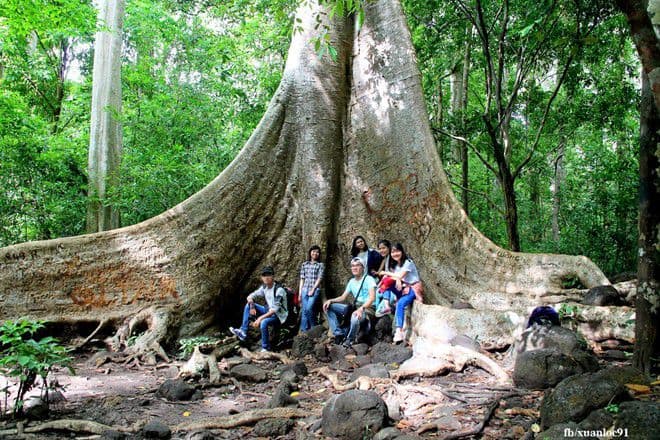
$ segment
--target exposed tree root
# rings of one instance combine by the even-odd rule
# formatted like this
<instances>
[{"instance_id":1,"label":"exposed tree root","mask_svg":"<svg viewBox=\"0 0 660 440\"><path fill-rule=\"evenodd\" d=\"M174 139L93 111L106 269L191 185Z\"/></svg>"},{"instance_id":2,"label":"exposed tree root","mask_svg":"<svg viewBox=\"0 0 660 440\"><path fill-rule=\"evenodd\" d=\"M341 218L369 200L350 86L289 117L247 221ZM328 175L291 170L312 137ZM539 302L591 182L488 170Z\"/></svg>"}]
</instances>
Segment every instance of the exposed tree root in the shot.
<instances>
[{"instance_id":1,"label":"exposed tree root","mask_svg":"<svg viewBox=\"0 0 660 440\"><path fill-rule=\"evenodd\" d=\"M282 408L264 409L257 409L227 416L211 418L201 422L187 423L178 424L173 430L177 432L216 429L227 429L246 425L250 425L264 419L275 418L303 418L314 414L308 409L291 408L281 407Z\"/></svg>"},{"instance_id":2,"label":"exposed tree root","mask_svg":"<svg viewBox=\"0 0 660 440\"><path fill-rule=\"evenodd\" d=\"M123 323L117 330L114 336L106 339L106 343L112 351L122 351L129 356L126 360L125 365L135 361L139 369L140 361L148 365L156 365L158 356L166 362L171 362L161 344L167 338L171 317L171 309L166 307L149 307L142 310ZM133 343L129 344L130 336L138 336Z\"/></svg>"},{"instance_id":3,"label":"exposed tree root","mask_svg":"<svg viewBox=\"0 0 660 440\"><path fill-rule=\"evenodd\" d=\"M501 383L511 383L510 377L498 364L483 354L458 346L430 344L423 338L416 338L413 348L413 357L402 364L397 371L392 372L392 377L397 380L408 377L418 376L429 377L438 375L448 371L461 372L468 364L481 368L491 374Z\"/></svg>"},{"instance_id":4,"label":"exposed tree root","mask_svg":"<svg viewBox=\"0 0 660 440\"><path fill-rule=\"evenodd\" d=\"M481 433L490 419L491 419L496 409L499 405L500 399L498 398L497 400L489 405L481 422L469 429L447 434L438 438L444 440L449 440L462 438L477 435ZM420 435L425 432L433 430L440 430L440 427L435 423L428 423L419 428L416 432L416 434Z\"/></svg>"},{"instance_id":5,"label":"exposed tree root","mask_svg":"<svg viewBox=\"0 0 660 440\"><path fill-rule=\"evenodd\" d=\"M134 428L115 427L87 420L71 419L61 419L43 423L35 426L24 427L21 432L28 433L35 433L54 430L61 431L69 431L79 433L91 433L101 435L104 431L113 430L123 432L135 432ZM0 431L0 437L12 435L20 435L18 426L17 429L6 430Z\"/></svg>"},{"instance_id":6,"label":"exposed tree root","mask_svg":"<svg viewBox=\"0 0 660 440\"><path fill-rule=\"evenodd\" d=\"M98 325L94 331L84 340L75 346L74 349L77 350L81 348L91 341L92 338L104 327L112 320L109 319L103 319Z\"/></svg>"},{"instance_id":7,"label":"exposed tree root","mask_svg":"<svg viewBox=\"0 0 660 440\"><path fill-rule=\"evenodd\" d=\"M254 361L260 361L277 360L285 364L291 364L295 362L285 355L281 353L271 352L252 352L249 350L244 348L240 348L239 352L242 357Z\"/></svg>"}]
</instances>

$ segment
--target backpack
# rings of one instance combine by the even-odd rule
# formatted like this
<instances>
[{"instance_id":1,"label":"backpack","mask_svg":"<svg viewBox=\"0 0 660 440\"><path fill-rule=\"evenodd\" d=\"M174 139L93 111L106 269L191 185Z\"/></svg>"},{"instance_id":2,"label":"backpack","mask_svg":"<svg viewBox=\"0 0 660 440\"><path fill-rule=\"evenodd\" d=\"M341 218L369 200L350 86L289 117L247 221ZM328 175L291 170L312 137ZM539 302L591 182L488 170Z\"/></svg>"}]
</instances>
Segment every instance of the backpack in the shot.
<instances>
[{"instance_id":1,"label":"backpack","mask_svg":"<svg viewBox=\"0 0 660 440\"><path fill-rule=\"evenodd\" d=\"M534 309L530 316L528 321L527 328L528 328L535 324L540 325L553 326L551 325L561 326L559 315L552 307L548 306L539 306Z\"/></svg>"},{"instance_id":2,"label":"backpack","mask_svg":"<svg viewBox=\"0 0 660 440\"><path fill-rule=\"evenodd\" d=\"M296 300L296 296L295 292L291 288L280 283L276 282L275 285L275 292L278 288L282 288L285 292L285 300L283 304L286 309L288 313L287 319L283 325L286 326L297 323L299 308L298 304Z\"/></svg>"}]
</instances>

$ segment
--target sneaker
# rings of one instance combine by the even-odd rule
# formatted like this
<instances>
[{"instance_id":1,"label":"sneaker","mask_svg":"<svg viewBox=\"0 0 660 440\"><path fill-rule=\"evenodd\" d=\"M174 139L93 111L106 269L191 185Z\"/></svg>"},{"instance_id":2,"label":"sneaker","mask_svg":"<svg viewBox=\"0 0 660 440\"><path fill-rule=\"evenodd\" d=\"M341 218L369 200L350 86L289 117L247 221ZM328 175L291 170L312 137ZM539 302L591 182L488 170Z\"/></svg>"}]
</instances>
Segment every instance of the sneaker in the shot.
<instances>
[{"instance_id":1,"label":"sneaker","mask_svg":"<svg viewBox=\"0 0 660 440\"><path fill-rule=\"evenodd\" d=\"M386 307L380 308L376 311L375 316L376 318L380 318L381 317L392 313L391 307L387 306Z\"/></svg>"},{"instance_id":2,"label":"sneaker","mask_svg":"<svg viewBox=\"0 0 660 440\"><path fill-rule=\"evenodd\" d=\"M342 344L345 339L346 338L342 335L335 335L334 338L334 343L338 345Z\"/></svg>"},{"instance_id":3,"label":"sneaker","mask_svg":"<svg viewBox=\"0 0 660 440\"><path fill-rule=\"evenodd\" d=\"M404 336L403 331L399 328L397 328L394 335L393 340L394 343L398 343L403 341L404 340Z\"/></svg>"},{"instance_id":4,"label":"sneaker","mask_svg":"<svg viewBox=\"0 0 660 440\"><path fill-rule=\"evenodd\" d=\"M269 353L270 351L269 349L263 348L260 351L260 353Z\"/></svg>"},{"instance_id":5,"label":"sneaker","mask_svg":"<svg viewBox=\"0 0 660 440\"><path fill-rule=\"evenodd\" d=\"M231 333L235 335L240 341L246 341L244 340L248 337L247 336L243 330L239 328L235 328L231 327L229 329Z\"/></svg>"}]
</instances>

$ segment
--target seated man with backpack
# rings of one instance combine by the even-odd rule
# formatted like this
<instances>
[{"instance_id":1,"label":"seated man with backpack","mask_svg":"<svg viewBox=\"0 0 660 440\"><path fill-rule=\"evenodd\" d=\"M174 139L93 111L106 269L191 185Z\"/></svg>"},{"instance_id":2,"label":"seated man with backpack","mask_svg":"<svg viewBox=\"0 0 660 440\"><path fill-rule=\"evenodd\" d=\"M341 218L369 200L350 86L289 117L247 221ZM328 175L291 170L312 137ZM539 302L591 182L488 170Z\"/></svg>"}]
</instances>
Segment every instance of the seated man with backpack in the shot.
<instances>
[{"instance_id":1,"label":"seated man with backpack","mask_svg":"<svg viewBox=\"0 0 660 440\"><path fill-rule=\"evenodd\" d=\"M247 338L248 326L251 320L255 321L251 324L255 328L260 328L262 339L262 351L269 351L270 347L269 326L277 327L286 321L288 314L287 294L286 289L274 282L274 269L270 266L265 266L261 272L262 286L248 295L243 314L242 324L240 328L230 327L230 331L242 341ZM264 298L267 306L263 306L254 302L254 298Z\"/></svg>"},{"instance_id":2,"label":"seated man with backpack","mask_svg":"<svg viewBox=\"0 0 660 440\"><path fill-rule=\"evenodd\" d=\"M328 300L323 305L323 309L326 314L329 326L335 338L335 343L341 343L345 346L349 346L355 343L360 329L370 330L370 322L374 317L374 309L376 282L374 278L366 273L363 261L357 257L351 260L351 270L353 277L348 283L344 292L341 296ZM346 302L350 294L354 299L353 304ZM346 323L342 326L340 321L346 321L350 315L350 323Z\"/></svg>"}]
</instances>

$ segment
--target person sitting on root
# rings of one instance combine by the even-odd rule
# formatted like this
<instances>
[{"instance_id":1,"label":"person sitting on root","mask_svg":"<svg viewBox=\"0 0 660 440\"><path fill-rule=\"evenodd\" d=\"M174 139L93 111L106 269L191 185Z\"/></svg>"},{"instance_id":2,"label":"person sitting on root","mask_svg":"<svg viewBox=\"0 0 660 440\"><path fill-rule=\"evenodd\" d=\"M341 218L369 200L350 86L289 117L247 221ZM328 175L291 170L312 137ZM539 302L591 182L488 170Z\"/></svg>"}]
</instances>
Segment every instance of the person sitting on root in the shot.
<instances>
[{"instance_id":1,"label":"person sitting on root","mask_svg":"<svg viewBox=\"0 0 660 440\"><path fill-rule=\"evenodd\" d=\"M308 250L308 260L302 263L300 270L300 277L299 296L301 307L301 313L300 332L306 332L317 324L315 310L317 301L320 295L320 287L324 274L324 263L321 262L321 248L315 244Z\"/></svg>"},{"instance_id":2,"label":"person sitting on root","mask_svg":"<svg viewBox=\"0 0 660 440\"><path fill-rule=\"evenodd\" d=\"M376 281L373 277L365 273L363 261L358 257L352 259L350 264L353 277L348 283L343 294L339 297L328 300L323 304L323 309L326 314L328 323L337 344L341 343L347 347L356 342L358 333L361 329L369 331L370 327L370 320L374 314L374 308ZM350 315L350 325L340 325ZM350 294L354 299L352 303L347 302Z\"/></svg>"},{"instance_id":3,"label":"person sitting on root","mask_svg":"<svg viewBox=\"0 0 660 440\"><path fill-rule=\"evenodd\" d=\"M243 341L247 339L248 326L251 320L253 328L260 328L262 351L270 351L270 343L269 326L277 327L285 322L288 316L286 292L283 287L275 284L274 279L275 272L271 266L265 266L261 272L261 279L263 284L256 290L248 295L244 309L241 328L230 327L230 332L237 336L239 340ZM263 306L254 302L254 298L264 298L267 306Z\"/></svg>"},{"instance_id":4,"label":"person sitting on root","mask_svg":"<svg viewBox=\"0 0 660 440\"><path fill-rule=\"evenodd\" d=\"M382 258L378 251L369 248L364 237L359 235L353 239L351 250L351 258L359 258L363 261L363 265L366 273L374 277L376 276L380 265L381 265Z\"/></svg>"},{"instance_id":5,"label":"person sitting on root","mask_svg":"<svg viewBox=\"0 0 660 440\"><path fill-rule=\"evenodd\" d=\"M394 286L394 281L392 278L385 276L379 276L376 294L376 310L375 317L379 318L391 313L397 298L391 289ZM378 251L382 258L378 273L384 270L389 266L391 247L390 241L386 239L383 239L378 242Z\"/></svg>"},{"instance_id":6,"label":"person sitting on root","mask_svg":"<svg viewBox=\"0 0 660 440\"><path fill-rule=\"evenodd\" d=\"M416 267L413 261L407 256L401 243L397 243L392 246L391 253L390 265L387 270L380 271L379 275L389 277L395 280L395 286L390 289L398 298L396 306L395 317L395 324L396 330L394 335L393 342L397 343L404 340L404 335L403 328L406 308L411 305L414 300L423 302L423 286Z\"/></svg>"}]
</instances>

